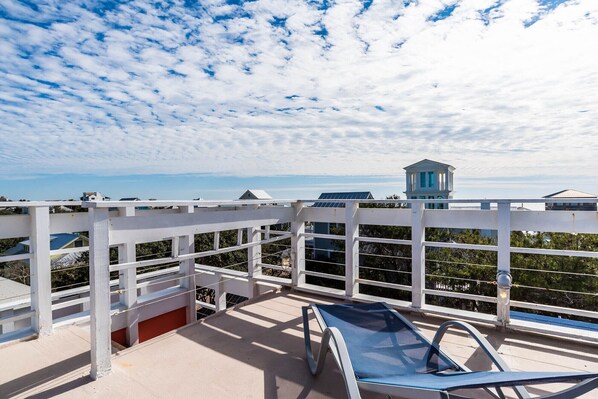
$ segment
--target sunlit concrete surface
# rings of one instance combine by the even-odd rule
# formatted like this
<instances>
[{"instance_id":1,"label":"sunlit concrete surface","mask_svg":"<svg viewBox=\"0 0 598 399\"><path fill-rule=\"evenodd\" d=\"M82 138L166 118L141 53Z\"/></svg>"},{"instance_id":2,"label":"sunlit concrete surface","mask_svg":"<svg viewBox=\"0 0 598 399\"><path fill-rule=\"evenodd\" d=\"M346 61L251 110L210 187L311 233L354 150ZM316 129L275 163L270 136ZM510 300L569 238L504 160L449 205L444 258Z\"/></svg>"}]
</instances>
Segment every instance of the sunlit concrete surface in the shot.
<instances>
[{"instance_id":1,"label":"sunlit concrete surface","mask_svg":"<svg viewBox=\"0 0 598 399\"><path fill-rule=\"evenodd\" d=\"M89 379L89 332L86 326L72 326L56 330L52 335L36 340L0 346L0 397L66 398L346 398L344 385L340 373L330 356L325 372L316 378L312 377L306 366L302 330L301 306L314 302L330 303L333 299L284 290L264 295L253 300L132 348L122 350L114 349L112 374L95 381ZM480 329L514 370L531 371L598 371L598 347L564 340L512 332L501 332L493 328ZM490 363L474 341L462 334L453 332L445 337L443 350L473 370L489 370ZM443 319L406 313L409 317L430 339ZM535 395L553 391L564 386L553 384L529 390ZM320 336L317 324L312 320L312 337L317 340ZM598 398L598 392L585 394L584 399ZM364 393L365 398L380 398Z\"/></svg>"}]
</instances>

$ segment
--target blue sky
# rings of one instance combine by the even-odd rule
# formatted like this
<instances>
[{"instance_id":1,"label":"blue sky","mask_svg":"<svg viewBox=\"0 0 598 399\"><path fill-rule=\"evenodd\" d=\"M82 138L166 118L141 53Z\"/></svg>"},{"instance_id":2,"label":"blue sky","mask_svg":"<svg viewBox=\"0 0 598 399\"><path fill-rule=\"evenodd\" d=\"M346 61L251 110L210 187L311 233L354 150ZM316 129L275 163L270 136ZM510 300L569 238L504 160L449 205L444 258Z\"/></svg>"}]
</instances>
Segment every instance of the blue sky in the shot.
<instances>
[{"instance_id":1,"label":"blue sky","mask_svg":"<svg viewBox=\"0 0 598 399\"><path fill-rule=\"evenodd\" d=\"M598 106L598 3L594 0L339 0L305 1L301 0L113 1L50 1L20 2L3 0L0 9L0 194L15 199L77 198L82 191L100 190L113 197L230 199L250 188L265 188L278 198L309 198L322 191L368 189L379 198L404 191L403 167L427 157L456 166L456 197L536 197L566 188L598 193Z\"/></svg>"}]
</instances>

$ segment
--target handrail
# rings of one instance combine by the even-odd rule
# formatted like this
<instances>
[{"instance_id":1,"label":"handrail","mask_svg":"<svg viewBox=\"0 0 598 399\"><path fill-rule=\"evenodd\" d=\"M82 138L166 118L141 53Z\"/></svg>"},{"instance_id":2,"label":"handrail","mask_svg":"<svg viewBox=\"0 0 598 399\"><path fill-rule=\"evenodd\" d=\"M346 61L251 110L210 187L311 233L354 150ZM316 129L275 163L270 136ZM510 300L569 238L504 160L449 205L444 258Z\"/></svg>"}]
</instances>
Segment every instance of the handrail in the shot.
<instances>
[{"instance_id":1,"label":"handrail","mask_svg":"<svg viewBox=\"0 0 598 399\"><path fill-rule=\"evenodd\" d=\"M411 302L411 308L416 304L417 310L424 311L429 307L425 302L427 296L454 298L498 304L498 298L486 292L481 296L473 292L443 291L444 287L431 285L424 269L436 259L426 259L427 254L438 249L485 251L489 253L498 253L500 267L505 267L505 261L511 253L556 256L569 256L588 259L598 259L598 252L583 250L561 250L549 248L525 248L512 246L504 240L510 231L525 231L526 227L543 228L547 231L598 234L598 223L594 212L548 211L517 212L509 206L521 203L597 203L598 199L537 199L527 199L401 200L328 200L312 199L300 201L292 200L208 201L133 201L81 202L73 201L1 202L0 206L30 208L30 214L19 218L11 216L7 219L14 225L14 234L11 227L2 226L2 236L32 237L36 227L33 223L33 213L55 206L83 206L89 208L90 216L94 212L106 212L111 221L126 222L126 234L132 234L131 241L133 245L144 242L144 226L153 220L152 228L166 239L175 239L183 232L190 238L194 228L196 234L203 234L207 228L202 228L203 215L209 215L211 229L232 222L240 228L252 229L254 236L246 243L226 248L216 248L202 252L174 252L177 256L146 260L133 260L129 257L120 259L120 264L110 265L110 271L119 271L124 275L141 266L151 266L171 263L176 264L167 274L173 273L184 262L232 251L252 251L253 257L244 282L249 288L241 288L242 284L224 284L225 289L232 290L247 295L259 280L266 277L261 275L262 269L285 270L282 266L272 265L267 267L266 259L262 260L261 247L279 241L290 240L291 259L294 263L292 271L294 277L291 286L297 289L312 288L319 282L311 280L308 288L305 282L305 276L320 277L336 280L355 289L345 291L345 297L352 299L367 291L359 291L359 285L412 292L412 299L419 295L421 302ZM352 231L351 236L305 232L305 222L326 223L332 222L337 223L407 227L418 226L419 231L444 226L460 228L487 229L495 234L501 230L502 243L489 245L431 241L421 237L406 239L360 236L359 229ZM313 268L305 267L305 258L315 253L310 237L345 241L345 247L354 246L350 253L332 249L327 252L335 257L328 262L319 260ZM50 224L36 233L39 238L61 230L84 231L88 219L80 216L73 218L49 214ZM511 306L568 315L598 319L598 314L592 311L517 300L511 300ZM364 248L370 244L389 245L397 244L419 249L415 253L400 258L401 262L394 262L391 255L378 254L359 249L360 244ZM270 229L275 225L262 226L251 216L254 208L266 209L268 214L292 224L291 232ZM489 203L498 205L500 210L494 206L489 210L463 208L457 209L429 210L424 207L425 203L474 204ZM379 277L366 268L382 261L387 262L388 272L411 274L395 280ZM28 260L33 268L43 264L35 254L0 255L0 262ZM48 294L53 301L57 302L70 295L87 295L88 286ZM309 206L316 202L343 203L348 207L353 204L357 210L352 214L333 208ZM412 208L359 208L358 204L409 204ZM87 251L88 246L69 249L53 249L48 252L48 256ZM454 261L461 268L480 266L499 269L499 264L477 265L474 261L461 264ZM120 231L120 240L110 241L108 246L125 245L129 238ZM190 285L197 279L205 278L207 270L200 268L202 275L189 276ZM348 262L355 267L354 274L341 274ZM26 299L10 305L26 307L30 300ZM458 315L458 310L445 306L446 313ZM151 277L139 274L135 284L137 288L143 286L137 280ZM186 209L187 213L197 213L190 217L181 217L181 211ZM133 210L132 215L122 216L125 207ZM487 321L491 312L480 315L480 320ZM183 225L181 220L192 220L193 226ZM415 210L421 206L418 220L414 220ZM289 204L297 209L296 213L287 212ZM111 280L108 285L112 287L119 284L119 280ZM513 272L515 289L521 286ZM64 300L58 307L66 307L70 300ZM182 284L187 284L182 274L178 277ZM277 209L284 210L285 217L281 218ZM122 292L133 291L130 287L118 292L122 297ZM221 275L236 274L220 270ZM506 327L519 328L515 322ZM412 268L404 268L408 262L412 262ZM567 276L567 269L557 272ZM376 294L395 297L385 292ZM379 296L380 300L387 300L387 296ZM174 207L165 211L163 207ZM151 209L137 209L146 206ZM584 291L583 295L593 295Z\"/></svg>"}]
</instances>

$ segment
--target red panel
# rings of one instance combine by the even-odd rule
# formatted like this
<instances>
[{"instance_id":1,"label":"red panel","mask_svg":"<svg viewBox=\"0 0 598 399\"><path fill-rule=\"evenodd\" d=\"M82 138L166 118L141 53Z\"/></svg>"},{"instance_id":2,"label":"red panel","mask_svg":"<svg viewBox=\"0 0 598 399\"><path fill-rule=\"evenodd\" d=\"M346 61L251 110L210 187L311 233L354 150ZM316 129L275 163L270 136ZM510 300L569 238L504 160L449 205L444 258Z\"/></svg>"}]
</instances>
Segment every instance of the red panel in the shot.
<instances>
[{"instance_id":1,"label":"red panel","mask_svg":"<svg viewBox=\"0 0 598 399\"><path fill-rule=\"evenodd\" d=\"M111 340L114 341L123 346L127 346L126 343L126 329L121 329L111 333Z\"/></svg>"},{"instance_id":2,"label":"red panel","mask_svg":"<svg viewBox=\"0 0 598 399\"><path fill-rule=\"evenodd\" d=\"M139 341L140 343L165 333L183 326L186 324L186 306L150 319L143 321L139 323Z\"/></svg>"}]
</instances>

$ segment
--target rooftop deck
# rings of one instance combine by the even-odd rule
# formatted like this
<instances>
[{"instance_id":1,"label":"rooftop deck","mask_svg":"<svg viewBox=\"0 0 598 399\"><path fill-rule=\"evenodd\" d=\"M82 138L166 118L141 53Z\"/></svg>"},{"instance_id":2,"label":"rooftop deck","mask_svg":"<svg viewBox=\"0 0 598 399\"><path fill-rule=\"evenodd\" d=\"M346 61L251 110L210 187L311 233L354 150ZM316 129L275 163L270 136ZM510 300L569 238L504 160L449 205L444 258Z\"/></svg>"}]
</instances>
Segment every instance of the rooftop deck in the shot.
<instances>
[{"instance_id":1,"label":"rooftop deck","mask_svg":"<svg viewBox=\"0 0 598 399\"><path fill-rule=\"evenodd\" d=\"M69 398L138 398L195 397L218 398L342 398L346 396L342 378L331 356L324 374L316 378L310 375L306 366L302 332L301 306L311 303L330 303L334 299L284 289L259 296L245 303L131 348L120 350L113 348L112 373L95 381L90 378L89 331L84 325L56 328L53 334L42 339L13 344L0 348L0 397ZM502 332L492 327L481 327L482 332L514 370L539 371L598 371L598 346L512 331ZM490 370L490 364L472 340L456 331L446 336L444 350L473 370ZM405 313L430 339L443 319L415 313ZM529 390L534 395L557 390L560 386L552 384ZM317 324L312 322L313 339L320 337ZM588 393L583 399L596 398L596 393ZM365 398L380 397L369 394Z\"/></svg>"},{"instance_id":2,"label":"rooftop deck","mask_svg":"<svg viewBox=\"0 0 598 399\"><path fill-rule=\"evenodd\" d=\"M66 202L20 203L11 214L0 216L0 242L4 248L0 254L0 274L20 291L0 293L0 397L191 397L342 397L346 393L339 372L332 364L321 378L313 379L306 369L301 331L300 306L313 301L384 301L407 313L431 337L442 317L467 320L479 324L514 370L542 371L561 370L598 371L598 214L594 211L526 211L514 200L333 200L335 207L311 206L320 200L96 202L69 204L84 207L76 212L57 213ZM448 341L446 350L471 369L485 370L490 364L466 336L455 334ZM52 234L79 232L89 239L89 246L51 249ZM12 254L6 244L29 239L28 253ZM79 260L69 267L53 266L53 259L71 255ZM246 304L229 310L232 298L250 298ZM198 310L218 313L198 323ZM10 341L35 336L40 339L17 344ZM113 341L131 348L114 349ZM479 203L479 208L458 208ZM595 205L598 199L582 200Z\"/></svg>"}]
</instances>

